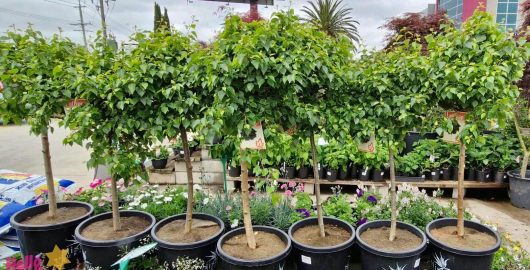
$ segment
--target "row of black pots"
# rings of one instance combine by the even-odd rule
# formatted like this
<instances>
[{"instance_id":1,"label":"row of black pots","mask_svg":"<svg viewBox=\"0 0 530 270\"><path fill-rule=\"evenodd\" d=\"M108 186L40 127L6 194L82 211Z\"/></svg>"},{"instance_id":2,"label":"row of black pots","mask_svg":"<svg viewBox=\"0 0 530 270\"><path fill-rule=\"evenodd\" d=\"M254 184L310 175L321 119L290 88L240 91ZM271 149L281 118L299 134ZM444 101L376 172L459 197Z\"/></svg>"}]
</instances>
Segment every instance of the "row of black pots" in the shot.
<instances>
[{"instance_id":1,"label":"row of black pots","mask_svg":"<svg viewBox=\"0 0 530 270\"><path fill-rule=\"evenodd\" d=\"M46 211L48 205L42 205L26 209L12 216L11 223L17 232L24 256L50 252L56 246L62 249L69 249L68 258L71 262L62 269L74 269L78 263L84 262L88 268L112 269L111 265L116 262L125 250L130 250L152 239L158 243L157 254L161 262L174 262L176 258L184 256L203 259L207 265L207 269L214 269L217 262L217 256L221 259L218 263L221 269L233 270L252 269L276 270L285 268L292 244L297 269L302 270L325 269L344 269L348 264L352 246L356 237L361 251L361 259L362 269L368 270L391 269L418 269L421 255L426 249L428 237L431 247L432 259L437 269L490 269L494 254L500 246L500 238L498 234L487 227L475 222L466 221L465 226L494 236L497 240L496 246L483 250L464 250L452 248L434 239L430 233L432 229L456 225L456 219L440 219L427 224L427 236L415 226L399 222L398 228L408 230L422 239L422 244L413 250L398 252L387 252L369 246L359 237L363 232L372 228L391 226L389 221L374 221L363 224L355 231L350 224L334 218L326 217L323 222L338 226L351 233L351 237L345 242L336 246L323 248L307 246L294 240L293 233L301 227L318 224L316 218L305 219L294 224L289 229L288 234L278 229L264 226L254 226L254 231L265 231L276 234L286 243L286 248L278 255L260 260L245 260L233 257L225 253L222 249L223 244L232 237L244 234L244 228L235 229L221 236L224 231L224 224L219 218L204 214L195 213L193 217L216 222L220 228L218 233L203 241L187 244L173 244L160 239L155 235L161 227L174 220L184 219L185 215L173 216L160 221L155 226L155 218L150 214L138 211L121 211L120 216L138 216L151 221L150 226L136 235L113 241L96 241L85 238L79 233L89 225L98 221L111 218L111 213L105 213L89 218L94 208L85 203L72 202L60 202L59 207L81 206L89 210L86 215L77 219L56 225L40 226L26 225L19 223L27 218Z\"/></svg>"}]
</instances>

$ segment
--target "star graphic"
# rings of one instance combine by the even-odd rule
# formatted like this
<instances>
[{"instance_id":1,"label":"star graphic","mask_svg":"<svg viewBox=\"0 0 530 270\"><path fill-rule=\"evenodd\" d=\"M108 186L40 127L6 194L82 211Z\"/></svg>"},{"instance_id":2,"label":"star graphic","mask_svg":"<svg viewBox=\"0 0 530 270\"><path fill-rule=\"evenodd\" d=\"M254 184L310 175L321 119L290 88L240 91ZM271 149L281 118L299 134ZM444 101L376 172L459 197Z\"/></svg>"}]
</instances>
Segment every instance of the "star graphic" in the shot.
<instances>
[{"instance_id":1,"label":"star graphic","mask_svg":"<svg viewBox=\"0 0 530 270\"><path fill-rule=\"evenodd\" d=\"M47 264L48 267L53 267L59 270L62 270L65 264L70 263L70 262L68 258L67 259L68 249L63 249L65 250L60 249L57 245L55 245L53 251L45 254L49 260Z\"/></svg>"}]
</instances>

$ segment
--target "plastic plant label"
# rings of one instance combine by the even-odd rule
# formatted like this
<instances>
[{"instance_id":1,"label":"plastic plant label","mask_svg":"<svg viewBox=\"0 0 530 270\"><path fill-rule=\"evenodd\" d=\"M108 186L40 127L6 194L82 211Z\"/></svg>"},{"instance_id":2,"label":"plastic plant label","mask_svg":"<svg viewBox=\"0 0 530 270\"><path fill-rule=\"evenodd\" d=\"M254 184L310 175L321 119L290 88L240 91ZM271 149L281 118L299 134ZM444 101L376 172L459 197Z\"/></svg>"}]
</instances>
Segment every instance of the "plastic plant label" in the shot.
<instances>
[{"instance_id":1,"label":"plastic plant label","mask_svg":"<svg viewBox=\"0 0 530 270\"><path fill-rule=\"evenodd\" d=\"M328 171L327 174L329 176L331 176L331 172Z\"/></svg>"},{"instance_id":2,"label":"plastic plant label","mask_svg":"<svg viewBox=\"0 0 530 270\"><path fill-rule=\"evenodd\" d=\"M419 267L420 263L420 259L418 259L415 261L414 268L415 268Z\"/></svg>"},{"instance_id":3,"label":"plastic plant label","mask_svg":"<svg viewBox=\"0 0 530 270\"><path fill-rule=\"evenodd\" d=\"M301 254L301 259L303 263L311 265L312 264L311 257L306 256L302 255Z\"/></svg>"},{"instance_id":4,"label":"plastic plant label","mask_svg":"<svg viewBox=\"0 0 530 270\"><path fill-rule=\"evenodd\" d=\"M152 243L136 248L132 250L119 260L115 262L112 266L119 265L119 270L124 270L128 268L128 265L129 261L133 259L141 256L150 250L154 248L157 244L158 243Z\"/></svg>"},{"instance_id":5,"label":"plastic plant label","mask_svg":"<svg viewBox=\"0 0 530 270\"><path fill-rule=\"evenodd\" d=\"M367 175L367 171L366 170L362 172L362 175L365 176Z\"/></svg>"},{"instance_id":6,"label":"plastic plant label","mask_svg":"<svg viewBox=\"0 0 530 270\"><path fill-rule=\"evenodd\" d=\"M381 172L380 175L383 176L384 176L384 172Z\"/></svg>"},{"instance_id":7,"label":"plastic plant label","mask_svg":"<svg viewBox=\"0 0 530 270\"><path fill-rule=\"evenodd\" d=\"M248 138L244 138L241 143L240 145L240 149L247 149L262 150L266 149L265 140L264 136L263 129L261 122L257 122L254 126L252 131Z\"/></svg>"},{"instance_id":8,"label":"plastic plant label","mask_svg":"<svg viewBox=\"0 0 530 270\"><path fill-rule=\"evenodd\" d=\"M490 177L488 173L486 176L486 178L489 178Z\"/></svg>"},{"instance_id":9,"label":"plastic plant label","mask_svg":"<svg viewBox=\"0 0 530 270\"><path fill-rule=\"evenodd\" d=\"M434 155L430 155L430 158L429 158L431 162L435 162L435 156Z\"/></svg>"},{"instance_id":10,"label":"plastic plant label","mask_svg":"<svg viewBox=\"0 0 530 270\"><path fill-rule=\"evenodd\" d=\"M425 175L421 175L421 178L425 178Z\"/></svg>"},{"instance_id":11,"label":"plastic plant label","mask_svg":"<svg viewBox=\"0 0 530 270\"><path fill-rule=\"evenodd\" d=\"M442 175L444 174L443 170L439 172L441 176Z\"/></svg>"},{"instance_id":12,"label":"plastic plant label","mask_svg":"<svg viewBox=\"0 0 530 270\"><path fill-rule=\"evenodd\" d=\"M432 174L430 175L435 176L436 174L436 172L434 171L430 173Z\"/></svg>"},{"instance_id":13,"label":"plastic plant label","mask_svg":"<svg viewBox=\"0 0 530 270\"><path fill-rule=\"evenodd\" d=\"M373 133L370 137L369 141L365 143L358 144L358 150L363 152L374 153L376 148L376 143L375 136Z\"/></svg>"}]
</instances>

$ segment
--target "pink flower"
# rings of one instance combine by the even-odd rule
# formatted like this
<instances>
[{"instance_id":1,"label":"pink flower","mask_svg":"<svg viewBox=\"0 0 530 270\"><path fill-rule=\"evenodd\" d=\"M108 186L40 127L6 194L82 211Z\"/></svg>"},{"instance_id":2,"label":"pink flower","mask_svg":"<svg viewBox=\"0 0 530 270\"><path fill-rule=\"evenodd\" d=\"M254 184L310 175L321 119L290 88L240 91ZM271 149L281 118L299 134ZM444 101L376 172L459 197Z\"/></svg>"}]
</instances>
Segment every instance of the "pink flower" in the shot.
<instances>
[{"instance_id":1,"label":"pink flower","mask_svg":"<svg viewBox=\"0 0 530 270\"><path fill-rule=\"evenodd\" d=\"M226 212L227 211L231 211L232 209L233 208L229 205L225 207Z\"/></svg>"},{"instance_id":2,"label":"pink flower","mask_svg":"<svg viewBox=\"0 0 530 270\"><path fill-rule=\"evenodd\" d=\"M95 179L89 184L90 188L94 189L103 184L103 183L102 179Z\"/></svg>"},{"instance_id":3,"label":"pink flower","mask_svg":"<svg viewBox=\"0 0 530 270\"><path fill-rule=\"evenodd\" d=\"M296 191L300 192L304 192L304 185L305 184L301 183L296 187Z\"/></svg>"},{"instance_id":4,"label":"pink flower","mask_svg":"<svg viewBox=\"0 0 530 270\"><path fill-rule=\"evenodd\" d=\"M123 187L124 185L124 180L122 177L121 179L117 181L117 186L119 187Z\"/></svg>"},{"instance_id":5,"label":"pink flower","mask_svg":"<svg viewBox=\"0 0 530 270\"><path fill-rule=\"evenodd\" d=\"M287 188L287 184L283 183L285 184L282 184L280 188L282 189L286 189Z\"/></svg>"},{"instance_id":6,"label":"pink flower","mask_svg":"<svg viewBox=\"0 0 530 270\"><path fill-rule=\"evenodd\" d=\"M64 187L63 186L59 186L59 188L63 193L67 193L68 190Z\"/></svg>"},{"instance_id":7,"label":"pink flower","mask_svg":"<svg viewBox=\"0 0 530 270\"><path fill-rule=\"evenodd\" d=\"M292 192L291 190L287 190L283 193L288 197L291 197L293 193Z\"/></svg>"},{"instance_id":8,"label":"pink flower","mask_svg":"<svg viewBox=\"0 0 530 270\"><path fill-rule=\"evenodd\" d=\"M108 202L112 202L112 197L109 195L107 195L102 198L103 200Z\"/></svg>"},{"instance_id":9,"label":"pink flower","mask_svg":"<svg viewBox=\"0 0 530 270\"><path fill-rule=\"evenodd\" d=\"M36 205L40 205L44 204L44 200L41 195L36 201Z\"/></svg>"},{"instance_id":10,"label":"pink flower","mask_svg":"<svg viewBox=\"0 0 530 270\"><path fill-rule=\"evenodd\" d=\"M256 195L256 193L257 192L253 191L249 193L251 194L250 195L251 197Z\"/></svg>"},{"instance_id":11,"label":"pink flower","mask_svg":"<svg viewBox=\"0 0 530 270\"><path fill-rule=\"evenodd\" d=\"M100 201L98 204L99 207L103 207L106 203L105 201Z\"/></svg>"},{"instance_id":12,"label":"pink flower","mask_svg":"<svg viewBox=\"0 0 530 270\"><path fill-rule=\"evenodd\" d=\"M292 181L289 181L288 185L291 189L292 188L296 186L296 182Z\"/></svg>"},{"instance_id":13,"label":"pink flower","mask_svg":"<svg viewBox=\"0 0 530 270\"><path fill-rule=\"evenodd\" d=\"M74 193L75 196L79 196L83 191L83 188L81 187L77 189Z\"/></svg>"}]
</instances>

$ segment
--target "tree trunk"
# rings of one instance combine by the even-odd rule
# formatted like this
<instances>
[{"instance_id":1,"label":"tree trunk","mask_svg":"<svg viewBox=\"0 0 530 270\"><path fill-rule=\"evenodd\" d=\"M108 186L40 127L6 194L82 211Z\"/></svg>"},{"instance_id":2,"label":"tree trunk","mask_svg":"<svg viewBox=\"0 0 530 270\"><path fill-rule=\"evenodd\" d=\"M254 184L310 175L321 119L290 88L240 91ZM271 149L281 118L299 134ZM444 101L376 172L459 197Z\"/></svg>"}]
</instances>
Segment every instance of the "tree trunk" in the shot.
<instances>
[{"instance_id":1,"label":"tree trunk","mask_svg":"<svg viewBox=\"0 0 530 270\"><path fill-rule=\"evenodd\" d=\"M526 172L528 164L529 158L530 153L524 153L524 157L523 158L521 167L520 172L520 177L522 178L526 178Z\"/></svg>"},{"instance_id":2,"label":"tree trunk","mask_svg":"<svg viewBox=\"0 0 530 270\"><path fill-rule=\"evenodd\" d=\"M389 240L394 241L396 235L397 221L397 201L395 171L394 155L393 154L392 146L393 145L389 144L389 160L390 170L391 192L391 223Z\"/></svg>"},{"instance_id":3,"label":"tree trunk","mask_svg":"<svg viewBox=\"0 0 530 270\"><path fill-rule=\"evenodd\" d=\"M528 164L528 159L530 154L527 149L524 139L522 135L521 129L517 116L517 115L514 111L514 121L516 129L516 132L522 149L523 155L523 160L521 164L520 171L520 177L522 178L526 178L526 172Z\"/></svg>"},{"instance_id":4,"label":"tree trunk","mask_svg":"<svg viewBox=\"0 0 530 270\"><path fill-rule=\"evenodd\" d=\"M117 189L116 178L112 172L111 173L111 186L112 206L112 211L113 225L114 231L118 231L121 230L121 226L119 208L119 203L118 193Z\"/></svg>"},{"instance_id":5,"label":"tree trunk","mask_svg":"<svg viewBox=\"0 0 530 270\"><path fill-rule=\"evenodd\" d=\"M320 185L318 169L318 158L317 154L315 140L313 131L312 133L311 131L310 138L311 147L313 163L315 191L317 208L317 216L320 235L321 237L325 237L325 230L322 212L321 199L320 189Z\"/></svg>"},{"instance_id":6,"label":"tree trunk","mask_svg":"<svg viewBox=\"0 0 530 270\"><path fill-rule=\"evenodd\" d=\"M51 161L51 157L49 147L48 131L46 130L41 133L42 150L45 170L45 174L48 192L49 217L53 219L56 217L57 204L54 183L52 168Z\"/></svg>"},{"instance_id":7,"label":"tree trunk","mask_svg":"<svg viewBox=\"0 0 530 270\"><path fill-rule=\"evenodd\" d=\"M192 219L194 200L193 180L192 169L193 168L191 163L189 146L187 138L187 133L185 127L181 125L180 128L181 137L183 144L184 153L184 157L186 165L187 181L188 190L187 191L188 195L187 204L186 217L185 228L184 232L187 233L191 232L192 228Z\"/></svg>"},{"instance_id":8,"label":"tree trunk","mask_svg":"<svg viewBox=\"0 0 530 270\"><path fill-rule=\"evenodd\" d=\"M249 192L248 175L248 171L246 159L245 154L245 150L241 148L240 153L241 177L241 195L243 210L243 219L246 236L248 245L250 249L256 249L256 245L255 236L253 230L250 212Z\"/></svg>"},{"instance_id":9,"label":"tree trunk","mask_svg":"<svg viewBox=\"0 0 530 270\"><path fill-rule=\"evenodd\" d=\"M463 237L465 233L464 228L464 181L465 161L465 157L466 149L465 145L462 140L460 143L460 149L458 173L458 199L457 206L458 210L457 217L457 232L458 236Z\"/></svg>"}]
</instances>

